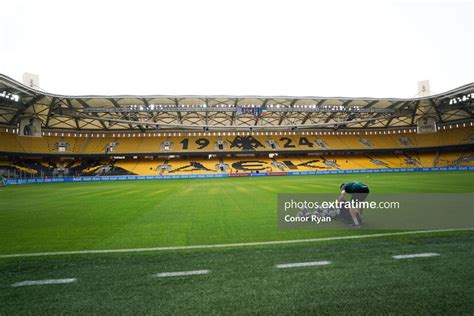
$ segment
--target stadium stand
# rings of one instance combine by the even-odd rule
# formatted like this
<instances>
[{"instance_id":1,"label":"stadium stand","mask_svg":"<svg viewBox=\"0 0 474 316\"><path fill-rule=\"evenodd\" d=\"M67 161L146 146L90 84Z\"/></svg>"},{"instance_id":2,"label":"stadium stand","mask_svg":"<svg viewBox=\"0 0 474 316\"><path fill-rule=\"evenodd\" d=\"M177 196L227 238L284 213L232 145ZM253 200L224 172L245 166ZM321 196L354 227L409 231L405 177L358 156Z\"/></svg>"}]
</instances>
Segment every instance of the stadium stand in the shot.
<instances>
[{"instance_id":1,"label":"stadium stand","mask_svg":"<svg viewBox=\"0 0 474 316\"><path fill-rule=\"evenodd\" d=\"M296 171L326 171L372 169L455 167L474 166L474 125L472 107L474 96L474 84L469 84L439 95L408 99L384 99L346 98L344 102L336 98L300 97L279 97L199 96L195 97L117 96L80 97L54 95L27 87L0 73L0 88L17 97L0 101L0 170L0 174L10 178L37 177L90 177L106 175L134 175L153 176L157 175L271 173L282 173ZM39 137L21 136L22 124L39 119L41 130Z\"/></svg>"}]
</instances>

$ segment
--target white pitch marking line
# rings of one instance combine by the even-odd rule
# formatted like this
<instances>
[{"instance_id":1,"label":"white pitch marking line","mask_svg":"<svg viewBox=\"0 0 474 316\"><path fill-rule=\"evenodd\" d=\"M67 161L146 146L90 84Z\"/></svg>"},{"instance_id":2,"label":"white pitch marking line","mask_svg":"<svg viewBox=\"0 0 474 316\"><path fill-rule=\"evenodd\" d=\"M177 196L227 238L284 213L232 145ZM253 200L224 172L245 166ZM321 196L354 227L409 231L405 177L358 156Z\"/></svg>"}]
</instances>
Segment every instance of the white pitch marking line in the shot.
<instances>
[{"instance_id":1,"label":"white pitch marking line","mask_svg":"<svg viewBox=\"0 0 474 316\"><path fill-rule=\"evenodd\" d=\"M59 284L63 284L76 282L78 280L75 278L67 278L65 279L50 279L42 280L24 281L15 283L10 286L14 287L29 286L36 285L40 285Z\"/></svg>"},{"instance_id":2,"label":"white pitch marking line","mask_svg":"<svg viewBox=\"0 0 474 316\"><path fill-rule=\"evenodd\" d=\"M211 271L207 270L197 270L193 271L189 271L171 272L164 272L153 275L156 277L174 277L181 276L198 275L202 275L207 274Z\"/></svg>"},{"instance_id":3,"label":"white pitch marking line","mask_svg":"<svg viewBox=\"0 0 474 316\"><path fill-rule=\"evenodd\" d=\"M70 255L91 254L124 253L141 252L165 251L176 250L207 249L214 248L229 248L240 247L259 246L283 244L305 243L327 241L359 239L407 235L443 232L466 231L472 231L474 228L462 228L460 229L447 229L431 230L411 231L362 235L356 235L318 238L309 239L283 240L256 242L235 243L225 244L197 245L183 246L172 246L164 247L142 248L113 249L97 250L88 250L66 251L34 253L28 253L6 254L0 255L0 259L3 258L29 257L44 256Z\"/></svg>"},{"instance_id":4,"label":"white pitch marking line","mask_svg":"<svg viewBox=\"0 0 474 316\"><path fill-rule=\"evenodd\" d=\"M305 267L312 266L320 266L327 265L331 264L331 261L318 261L314 262L304 262L296 263L278 264L274 266L279 269L284 268Z\"/></svg>"},{"instance_id":5,"label":"white pitch marking line","mask_svg":"<svg viewBox=\"0 0 474 316\"><path fill-rule=\"evenodd\" d=\"M397 255L391 256L395 259L405 259L414 258L425 257L429 257L440 256L440 254L436 253L420 253L418 254L411 254L401 255Z\"/></svg>"}]
</instances>

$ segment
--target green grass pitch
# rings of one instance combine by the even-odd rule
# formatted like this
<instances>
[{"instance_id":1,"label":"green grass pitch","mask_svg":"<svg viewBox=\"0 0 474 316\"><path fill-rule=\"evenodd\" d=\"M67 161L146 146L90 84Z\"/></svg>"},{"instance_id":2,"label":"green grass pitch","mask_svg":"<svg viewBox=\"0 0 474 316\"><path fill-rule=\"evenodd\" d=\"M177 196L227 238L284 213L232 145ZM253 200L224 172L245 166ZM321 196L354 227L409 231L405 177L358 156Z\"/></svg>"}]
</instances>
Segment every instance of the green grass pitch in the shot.
<instances>
[{"instance_id":1,"label":"green grass pitch","mask_svg":"<svg viewBox=\"0 0 474 316\"><path fill-rule=\"evenodd\" d=\"M115 314L169 313L176 314L211 314L378 313L424 313L453 314L472 313L474 289L474 233L469 231L363 239L339 240L311 243L199 250L182 250L155 252L7 258L0 258L0 314L100 313ZM336 196L340 183L354 179L368 183L372 192L474 192L473 172L446 172L441 173L414 173L238 178L49 184L10 186L0 189L0 255L22 253L216 244L299 239L374 233L369 231L342 230L334 231L308 230L282 230L277 227L276 193L305 192L333 192ZM16 281L77 277L76 283L13 288L9 286ZM159 272L195 270L210 269L209 275L157 279L151 276ZM280 270L273 267L279 263L313 261L330 260L333 265ZM394 260L391 255L437 251L440 257L403 260Z\"/></svg>"}]
</instances>

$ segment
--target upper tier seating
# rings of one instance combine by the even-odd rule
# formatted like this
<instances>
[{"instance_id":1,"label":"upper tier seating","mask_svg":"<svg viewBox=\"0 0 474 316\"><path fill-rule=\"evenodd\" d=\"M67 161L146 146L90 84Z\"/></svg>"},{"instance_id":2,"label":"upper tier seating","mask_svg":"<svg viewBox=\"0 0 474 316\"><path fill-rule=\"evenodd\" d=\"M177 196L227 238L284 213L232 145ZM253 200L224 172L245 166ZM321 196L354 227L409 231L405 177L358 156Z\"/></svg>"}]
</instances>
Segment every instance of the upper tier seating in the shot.
<instances>
[{"instance_id":1,"label":"upper tier seating","mask_svg":"<svg viewBox=\"0 0 474 316\"><path fill-rule=\"evenodd\" d=\"M25 137L10 133L0 133L0 152L15 153L64 154L157 154L193 152L247 152L270 151L274 152L283 151L333 150L390 149L395 149L425 147L433 147L474 143L474 127L442 130L436 133L426 134L407 133L403 134L380 134L374 135L370 132L357 135L335 135L333 131L325 135L261 135L227 136L198 136L124 137L102 134L98 137L78 137L64 136Z\"/></svg>"}]
</instances>

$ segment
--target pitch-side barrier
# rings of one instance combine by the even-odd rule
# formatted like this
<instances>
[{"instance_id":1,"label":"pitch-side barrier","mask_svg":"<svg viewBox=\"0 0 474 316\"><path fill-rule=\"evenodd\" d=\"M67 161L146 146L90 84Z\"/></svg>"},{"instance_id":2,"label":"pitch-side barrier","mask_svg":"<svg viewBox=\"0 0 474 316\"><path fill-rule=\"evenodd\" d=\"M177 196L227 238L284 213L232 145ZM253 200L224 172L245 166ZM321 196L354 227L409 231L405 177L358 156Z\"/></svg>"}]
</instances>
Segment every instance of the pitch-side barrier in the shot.
<instances>
[{"instance_id":1,"label":"pitch-side barrier","mask_svg":"<svg viewBox=\"0 0 474 316\"><path fill-rule=\"evenodd\" d=\"M120 181L131 180L155 180L178 179L191 179L214 178L239 177L281 176L315 175L334 174L348 174L371 173L389 173L412 172L454 171L474 171L474 166L466 167L443 167L421 168L396 168L374 169L337 170L300 171L284 172L250 172L214 174L190 174L168 175L157 175L141 176L135 175L113 176L93 176L75 177L53 178L29 178L7 179L6 182L7 185L21 184L40 183L78 182Z\"/></svg>"}]
</instances>

